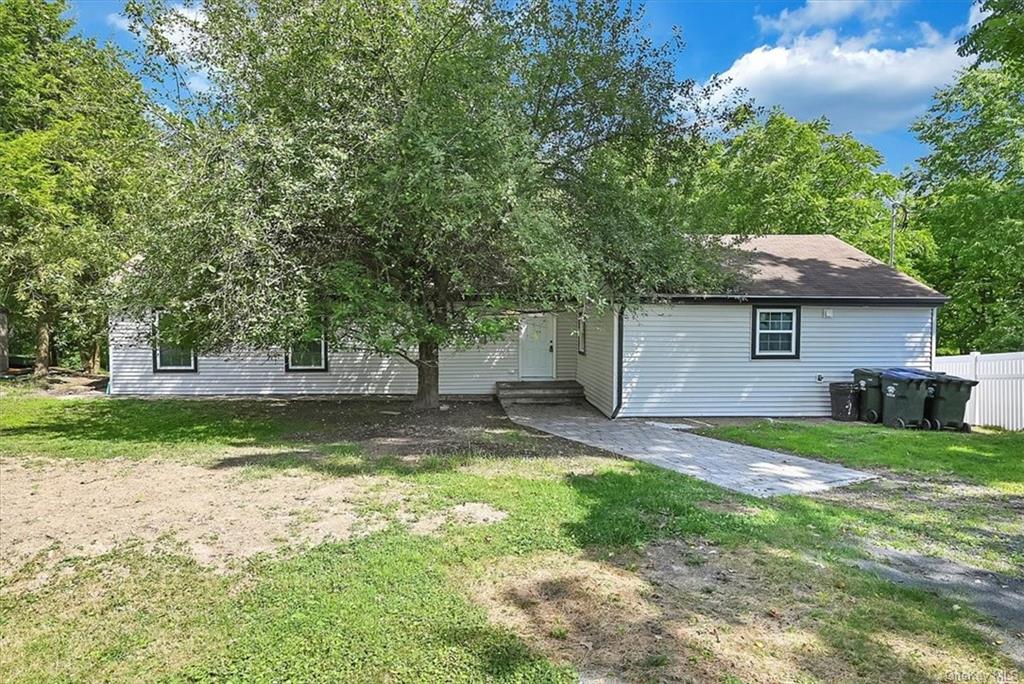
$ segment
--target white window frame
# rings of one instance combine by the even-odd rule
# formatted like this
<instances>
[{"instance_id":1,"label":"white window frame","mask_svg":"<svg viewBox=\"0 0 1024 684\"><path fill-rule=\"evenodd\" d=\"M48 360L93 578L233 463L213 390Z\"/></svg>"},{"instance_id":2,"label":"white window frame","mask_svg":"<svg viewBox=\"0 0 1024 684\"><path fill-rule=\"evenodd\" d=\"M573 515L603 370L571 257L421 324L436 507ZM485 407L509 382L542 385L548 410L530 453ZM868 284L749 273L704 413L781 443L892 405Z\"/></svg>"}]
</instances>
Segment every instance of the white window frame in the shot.
<instances>
[{"instance_id":1,"label":"white window frame","mask_svg":"<svg viewBox=\"0 0 1024 684\"><path fill-rule=\"evenodd\" d=\"M292 350L290 345L286 352L285 367L286 372L328 372L328 350L325 334L316 340L309 341L320 341L321 357L321 362L317 365L295 365L292 360Z\"/></svg>"},{"instance_id":2,"label":"white window frame","mask_svg":"<svg viewBox=\"0 0 1024 684\"><path fill-rule=\"evenodd\" d=\"M190 365L186 366L180 365L166 365L162 363L161 354L161 345L159 337L160 329L159 323L161 311L154 312L153 365L153 373L194 373L198 371L197 356L194 348L189 348L191 361Z\"/></svg>"},{"instance_id":3,"label":"white window frame","mask_svg":"<svg viewBox=\"0 0 1024 684\"><path fill-rule=\"evenodd\" d=\"M777 306L754 306L752 317L752 359L799 359L800 351L800 306L785 307ZM760 317L761 313L787 313L792 314L792 328L788 330L760 330ZM766 334L789 334L791 342L790 350L762 350L761 345L762 337Z\"/></svg>"}]
</instances>

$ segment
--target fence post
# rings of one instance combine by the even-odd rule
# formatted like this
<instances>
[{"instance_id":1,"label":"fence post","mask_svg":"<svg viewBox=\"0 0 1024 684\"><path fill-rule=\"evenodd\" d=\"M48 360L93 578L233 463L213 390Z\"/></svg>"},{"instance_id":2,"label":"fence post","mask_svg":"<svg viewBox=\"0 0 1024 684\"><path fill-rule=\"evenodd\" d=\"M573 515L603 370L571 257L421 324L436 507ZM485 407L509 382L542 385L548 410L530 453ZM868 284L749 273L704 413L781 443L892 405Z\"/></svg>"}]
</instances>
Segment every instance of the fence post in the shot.
<instances>
[{"instance_id":1,"label":"fence post","mask_svg":"<svg viewBox=\"0 0 1024 684\"><path fill-rule=\"evenodd\" d=\"M974 424L978 423L980 412L979 408L980 400L980 392L975 391L970 402L971 407L969 423ZM970 379L979 380L979 363L981 355L980 351L972 351L970 354Z\"/></svg>"}]
</instances>

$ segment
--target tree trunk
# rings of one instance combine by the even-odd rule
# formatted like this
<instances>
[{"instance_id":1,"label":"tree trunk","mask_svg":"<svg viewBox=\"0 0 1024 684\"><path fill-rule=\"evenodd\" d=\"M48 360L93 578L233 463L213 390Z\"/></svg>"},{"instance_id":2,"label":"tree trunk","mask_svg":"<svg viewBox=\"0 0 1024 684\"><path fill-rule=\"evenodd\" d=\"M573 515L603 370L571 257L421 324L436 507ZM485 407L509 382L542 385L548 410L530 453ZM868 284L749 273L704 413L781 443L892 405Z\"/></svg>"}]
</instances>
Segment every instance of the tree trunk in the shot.
<instances>
[{"instance_id":1,"label":"tree trunk","mask_svg":"<svg viewBox=\"0 0 1024 684\"><path fill-rule=\"evenodd\" d=\"M4 309L0 308L0 375L6 374L9 369L9 325L8 312Z\"/></svg>"},{"instance_id":2,"label":"tree trunk","mask_svg":"<svg viewBox=\"0 0 1024 684\"><path fill-rule=\"evenodd\" d=\"M37 320L36 327L36 343L35 352L34 375L39 376L44 376L48 374L50 366L51 344L49 321L45 318L41 317Z\"/></svg>"},{"instance_id":3,"label":"tree trunk","mask_svg":"<svg viewBox=\"0 0 1024 684\"><path fill-rule=\"evenodd\" d=\"M84 373L88 375L95 375L100 372L101 360L101 339L97 337L92 339L90 345L86 348L80 351L80 354Z\"/></svg>"},{"instance_id":4,"label":"tree trunk","mask_svg":"<svg viewBox=\"0 0 1024 684\"><path fill-rule=\"evenodd\" d=\"M433 342L420 342L418 359L416 364L417 370L417 394L412 406L414 410L438 409L440 404L439 393L439 366L438 362L439 354L438 345Z\"/></svg>"}]
</instances>

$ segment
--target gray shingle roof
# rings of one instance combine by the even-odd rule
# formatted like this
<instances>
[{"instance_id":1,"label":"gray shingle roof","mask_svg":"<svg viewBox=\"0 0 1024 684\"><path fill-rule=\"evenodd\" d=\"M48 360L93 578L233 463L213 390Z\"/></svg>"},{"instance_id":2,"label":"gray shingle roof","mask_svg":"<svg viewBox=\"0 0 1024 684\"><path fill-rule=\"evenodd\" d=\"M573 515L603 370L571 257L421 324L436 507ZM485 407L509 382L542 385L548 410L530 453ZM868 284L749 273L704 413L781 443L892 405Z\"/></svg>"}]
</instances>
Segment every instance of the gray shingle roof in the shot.
<instances>
[{"instance_id":1,"label":"gray shingle roof","mask_svg":"<svg viewBox=\"0 0 1024 684\"><path fill-rule=\"evenodd\" d=\"M735 246L736 262L743 275L732 291L719 296L759 298L898 300L919 300L923 303L941 303L949 299L940 293L831 235L770 235L752 238Z\"/></svg>"}]
</instances>

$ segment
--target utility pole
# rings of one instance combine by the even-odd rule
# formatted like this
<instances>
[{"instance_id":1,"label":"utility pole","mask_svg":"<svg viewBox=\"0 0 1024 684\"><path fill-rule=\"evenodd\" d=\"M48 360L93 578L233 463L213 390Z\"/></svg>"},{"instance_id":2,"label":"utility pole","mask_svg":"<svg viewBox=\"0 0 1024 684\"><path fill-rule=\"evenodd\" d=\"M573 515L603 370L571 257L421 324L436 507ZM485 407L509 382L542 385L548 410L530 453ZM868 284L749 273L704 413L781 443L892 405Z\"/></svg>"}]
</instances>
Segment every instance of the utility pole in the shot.
<instances>
[{"instance_id":1,"label":"utility pole","mask_svg":"<svg viewBox=\"0 0 1024 684\"><path fill-rule=\"evenodd\" d=\"M905 205L895 200L890 201L891 214L890 233L889 256L889 267L895 267L895 239L897 228L897 213L902 213L902 227L905 227L908 216L908 212Z\"/></svg>"}]
</instances>

